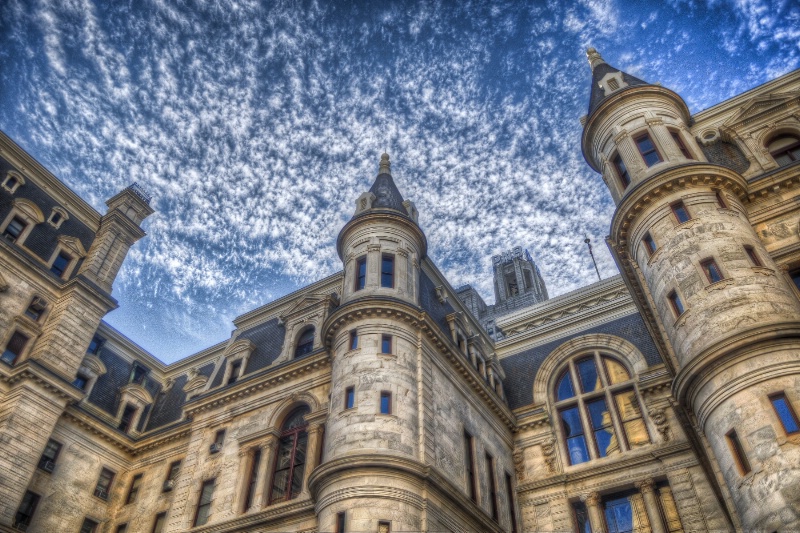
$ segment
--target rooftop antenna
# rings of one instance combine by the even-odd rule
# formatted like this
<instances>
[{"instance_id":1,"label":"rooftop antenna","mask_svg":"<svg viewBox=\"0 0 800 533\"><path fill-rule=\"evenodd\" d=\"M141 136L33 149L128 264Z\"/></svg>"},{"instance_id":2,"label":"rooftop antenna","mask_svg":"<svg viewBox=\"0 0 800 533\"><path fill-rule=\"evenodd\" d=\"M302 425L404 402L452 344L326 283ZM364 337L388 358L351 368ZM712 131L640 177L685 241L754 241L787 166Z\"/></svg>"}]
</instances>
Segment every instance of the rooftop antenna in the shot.
<instances>
[{"instance_id":1,"label":"rooftop antenna","mask_svg":"<svg viewBox=\"0 0 800 533\"><path fill-rule=\"evenodd\" d=\"M593 254L591 243L591 239L587 236L585 234L585 240L583 241L587 244L592 261L597 274L598 278L599 281L603 281L602 280L595 258Z\"/></svg>"}]
</instances>

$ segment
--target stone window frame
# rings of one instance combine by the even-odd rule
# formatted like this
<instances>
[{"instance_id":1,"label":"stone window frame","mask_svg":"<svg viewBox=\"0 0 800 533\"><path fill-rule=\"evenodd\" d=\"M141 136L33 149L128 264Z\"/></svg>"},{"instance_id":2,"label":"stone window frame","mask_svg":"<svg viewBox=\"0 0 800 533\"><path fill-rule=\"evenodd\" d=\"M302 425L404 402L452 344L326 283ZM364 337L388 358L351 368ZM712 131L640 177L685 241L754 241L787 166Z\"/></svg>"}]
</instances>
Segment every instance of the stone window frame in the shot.
<instances>
[{"instance_id":1,"label":"stone window frame","mask_svg":"<svg viewBox=\"0 0 800 533\"><path fill-rule=\"evenodd\" d=\"M70 218L68 212L63 208L59 206L54 206L47 220L47 223L56 229L60 229L61 225ZM57 221L53 221L56 215L60 217Z\"/></svg>"},{"instance_id":2,"label":"stone window frame","mask_svg":"<svg viewBox=\"0 0 800 533\"><path fill-rule=\"evenodd\" d=\"M686 160L697 161L697 158L693 152L689 148L683 135L682 134L680 129L673 127L667 127L667 131L681 154Z\"/></svg>"},{"instance_id":3,"label":"stone window frame","mask_svg":"<svg viewBox=\"0 0 800 533\"><path fill-rule=\"evenodd\" d=\"M736 431L735 428L731 428L725 435L725 440L731 454L733 462L739 476L744 477L751 473L753 471L743 444Z\"/></svg>"},{"instance_id":4,"label":"stone window frame","mask_svg":"<svg viewBox=\"0 0 800 533\"><path fill-rule=\"evenodd\" d=\"M84 357L78 370L77 374L81 374L89 378L84 389L85 395L83 401L89 398L90 395L100 376L104 375L108 371L105 365L99 357L93 354L87 353Z\"/></svg>"},{"instance_id":5,"label":"stone window frame","mask_svg":"<svg viewBox=\"0 0 800 533\"><path fill-rule=\"evenodd\" d=\"M49 313L50 307L46 299L38 294L34 294L24 312L26 316L35 322L42 322L45 317ZM33 314L38 313L38 316L34 317ZM32 309L34 313L29 313Z\"/></svg>"},{"instance_id":6,"label":"stone window frame","mask_svg":"<svg viewBox=\"0 0 800 533\"><path fill-rule=\"evenodd\" d=\"M675 316L676 322L687 312L687 308L682 297L680 293L676 287L669 291L667 295L667 299L669 303L670 308ZM684 309L682 311L679 309L677 303Z\"/></svg>"},{"instance_id":7,"label":"stone window frame","mask_svg":"<svg viewBox=\"0 0 800 533\"><path fill-rule=\"evenodd\" d=\"M785 436L790 437L795 437L800 435L800 429L793 431L788 431L784 421L775 404L775 399L783 399L787 406L787 412L789 416L794 422L796 426L800 427L800 419L789 396L785 390L779 390L767 395L767 398L771 406L779 425Z\"/></svg>"},{"instance_id":8,"label":"stone window frame","mask_svg":"<svg viewBox=\"0 0 800 533\"><path fill-rule=\"evenodd\" d=\"M378 414L386 416L394 415L394 407L393 394L391 390L381 390L379 393ZM384 398L388 398L387 410L384 412L383 406L383 402Z\"/></svg>"},{"instance_id":9,"label":"stone window frame","mask_svg":"<svg viewBox=\"0 0 800 533\"><path fill-rule=\"evenodd\" d=\"M223 357L226 363L222 381L221 382L222 386L230 385L234 363L240 362L238 373L233 382L237 382L245 376L246 372L246 368L250 357L255 349L255 344L248 339L239 339L228 345L225 350Z\"/></svg>"},{"instance_id":10,"label":"stone window frame","mask_svg":"<svg viewBox=\"0 0 800 533\"><path fill-rule=\"evenodd\" d=\"M669 208L672 215L673 222L678 226L691 222L694 218L683 199L679 199L669 204ZM676 207L681 206L688 217L687 220L681 221L677 214Z\"/></svg>"},{"instance_id":11,"label":"stone window frame","mask_svg":"<svg viewBox=\"0 0 800 533\"><path fill-rule=\"evenodd\" d=\"M8 214L0 226L0 235L4 232L8 226L15 217L20 219L25 223L25 227L18 237L13 242L19 246L22 246L33 229L36 225L45 221L44 216L38 206L31 201L23 198L17 198L12 203L12 207Z\"/></svg>"},{"instance_id":12,"label":"stone window frame","mask_svg":"<svg viewBox=\"0 0 800 533\"><path fill-rule=\"evenodd\" d=\"M609 159L609 161L617 179L621 186L624 192L631 183L630 172L622 157L621 153L617 150L615 150Z\"/></svg>"},{"instance_id":13,"label":"stone window frame","mask_svg":"<svg viewBox=\"0 0 800 533\"><path fill-rule=\"evenodd\" d=\"M653 257L659 248L652 235L650 231L646 231L642 237L640 241L643 247L647 258L649 259Z\"/></svg>"},{"instance_id":14,"label":"stone window frame","mask_svg":"<svg viewBox=\"0 0 800 533\"><path fill-rule=\"evenodd\" d=\"M56 247L53 251L47 263L47 268L51 269L57 258L62 252L70 257L69 261L61 276L55 273L52 273L60 279L65 280L70 279L78 263L87 253L81 242L77 238L63 235L58 236L58 242Z\"/></svg>"},{"instance_id":15,"label":"stone window frame","mask_svg":"<svg viewBox=\"0 0 800 533\"><path fill-rule=\"evenodd\" d=\"M8 192L13 195L20 186L24 186L26 182L25 178L18 172L14 170L9 170L7 173L0 186ZM13 178L15 180L15 184L9 185L9 181Z\"/></svg>"},{"instance_id":16,"label":"stone window frame","mask_svg":"<svg viewBox=\"0 0 800 533\"><path fill-rule=\"evenodd\" d=\"M782 165L775 159L775 154L780 152L776 150L769 151L769 144L781 137L792 137L797 140L795 143L782 148L779 150L784 151L800 146L800 131L792 127L788 127L784 126L769 132L760 139L762 145L764 150L775 163L778 168L783 168L797 163L798 159L796 159L788 164Z\"/></svg>"},{"instance_id":17,"label":"stone window frame","mask_svg":"<svg viewBox=\"0 0 800 533\"><path fill-rule=\"evenodd\" d=\"M720 283L730 279L725 273L719 263L713 255L710 255L697 262L704 277L708 283L706 287ZM713 280L711 272L712 266L715 268L720 279L716 280Z\"/></svg>"},{"instance_id":18,"label":"stone window frame","mask_svg":"<svg viewBox=\"0 0 800 533\"><path fill-rule=\"evenodd\" d=\"M134 436L139 435L138 427L146 407L153 404L153 399L151 395L143 386L136 383L129 383L120 389L120 395L119 404L115 418L115 426L120 424L125 408L129 405L137 408L129 424L127 434Z\"/></svg>"},{"instance_id":19,"label":"stone window frame","mask_svg":"<svg viewBox=\"0 0 800 533\"><path fill-rule=\"evenodd\" d=\"M665 162L665 158L662 154L666 152L656 139L656 137L650 127L645 127L640 130L631 133L630 136L637 154L638 153L641 161L644 165L646 171L653 168L659 164ZM646 137L652 145L659 160L649 165L638 142L642 140ZM647 152L648 155L653 152Z\"/></svg>"},{"instance_id":20,"label":"stone window frame","mask_svg":"<svg viewBox=\"0 0 800 533\"><path fill-rule=\"evenodd\" d=\"M0 344L0 353L3 353L14 334L18 332L29 338L22 350L17 356L14 362L14 367L27 360L30 356L35 344L42 332L39 324L28 317L23 315L14 317L11 327L7 328L5 335L2 340L2 344Z\"/></svg>"}]
</instances>

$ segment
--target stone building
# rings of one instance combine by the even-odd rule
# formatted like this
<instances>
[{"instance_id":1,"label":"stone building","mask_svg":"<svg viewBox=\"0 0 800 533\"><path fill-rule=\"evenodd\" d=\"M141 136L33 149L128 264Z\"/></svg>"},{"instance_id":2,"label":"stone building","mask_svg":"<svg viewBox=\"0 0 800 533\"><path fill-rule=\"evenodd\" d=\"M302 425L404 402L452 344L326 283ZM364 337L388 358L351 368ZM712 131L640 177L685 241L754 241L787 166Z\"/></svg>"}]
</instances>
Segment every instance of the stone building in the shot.
<instances>
[{"instance_id":1,"label":"stone building","mask_svg":"<svg viewBox=\"0 0 800 533\"><path fill-rule=\"evenodd\" d=\"M342 271L236 318L230 339L167 366L101 320L116 305L111 286L127 252L145 234L140 225L153 211L146 193L133 185L110 199L101 215L6 137L0 134L0 462L0 531L141 533L190 531L307 532L578 531L582 532L797 531L800 526L800 252L800 71L795 71L693 115L677 93L615 69L590 48L591 96L580 146L590 167L601 173L617 206L607 238L622 275L550 299L534 260L519 248L493 259L496 303L489 307L469 286L455 291L432 262L414 204L401 196L384 153L372 188L357 198L353 218L342 228L336 243Z\"/></svg>"}]
</instances>

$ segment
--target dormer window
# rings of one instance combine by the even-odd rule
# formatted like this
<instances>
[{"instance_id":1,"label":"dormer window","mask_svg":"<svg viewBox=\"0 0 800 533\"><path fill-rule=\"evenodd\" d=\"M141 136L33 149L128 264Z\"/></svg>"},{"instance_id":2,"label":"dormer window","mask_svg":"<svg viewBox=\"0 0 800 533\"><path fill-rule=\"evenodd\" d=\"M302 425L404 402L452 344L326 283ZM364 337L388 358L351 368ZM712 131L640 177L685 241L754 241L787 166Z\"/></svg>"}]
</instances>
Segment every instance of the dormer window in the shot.
<instances>
[{"instance_id":1,"label":"dormer window","mask_svg":"<svg viewBox=\"0 0 800 533\"><path fill-rule=\"evenodd\" d=\"M618 80L614 78L610 78L609 80L608 78L607 84L608 88L612 91L615 91L619 89L619 84Z\"/></svg>"},{"instance_id":2,"label":"dormer window","mask_svg":"<svg viewBox=\"0 0 800 533\"><path fill-rule=\"evenodd\" d=\"M68 214L63 208L59 207L54 207L47 221L50 225L56 229L59 229L63 222L69 218Z\"/></svg>"},{"instance_id":3,"label":"dormer window","mask_svg":"<svg viewBox=\"0 0 800 533\"><path fill-rule=\"evenodd\" d=\"M24 178L20 175L13 171L9 171L6 176L2 183L2 187L7 191L12 194L16 191L18 187L25 184Z\"/></svg>"},{"instance_id":4,"label":"dormer window","mask_svg":"<svg viewBox=\"0 0 800 533\"><path fill-rule=\"evenodd\" d=\"M303 331L298 338L294 356L297 358L313 351L314 343L315 329L311 327Z\"/></svg>"},{"instance_id":5,"label":"dormer window","mask_svg":"<svg viewBox=\"0 0 800 533\"><path fill-rule=\"evenodd\" d=\"M63 251L60 251L55 257L51 266L50 271L58 277L63 278L69 267L73 259L71 256Z\"/></svg>"},{"instance_id":6,"label":"dormer window","mask_svg":"<svg viewBox=\"0 0 800 533\"><path fill-rule=\"evenodd\" d=\"M96 334L92 339L87 349L87 353L94 355L98 355L99 352L106 340Z\"/></svg>"},{"instance_id":7,"label":"dormer window","mask_svg":"<svg viewBox=\"0 0 800 533\"><path fill-rule=\"evenodd\" d=\"M132 423L137 411L136 407L127 403L124 408L118 425L118 429L126 434L131 429Z\"/></svg>"},{"instance_id":8,"label":"dormer window","mask_svg":"<svg viewBox=\"0 0 800 533\"><path fill-rule=\"evenodd\" d=\"M642 158L647 166L650 167L662 161L662 159L655 145L652 141L647 133L646 133L635 138L635 142Z\"/></svg>"},{"instance_id":9,"label":"dormer window","mask_svg":"<svg viewBox=\"0 0 800 533\"><path fill-rule=\"evenodd\" d=\"M238 359L231 363L230 374L228 378L227 385L234 384L239 378L242 366L242 360Z\"/></svg>"},{"instance_id":10,"label":"dormer window","mask_svg":"<svg viewBox=\"0 0 800 533\"><path fill-rule=\"evenodd\" d=\"M2 234L5 239L13 243L17 241L20 237L28 225L20 218L15 216L13 217L4 230Z\"/></svg>"},{"instance_id":11,"label":"dormer window","mask_svg":"<svg viewBox=\"0 0 800 533\"><path fill-rule=\"evenodd\" d=\"M129 379L129 383L132 383L144 386L147 380L148 369L142 366L137 363L134 363Z\"/></svg>"}]
</instances>

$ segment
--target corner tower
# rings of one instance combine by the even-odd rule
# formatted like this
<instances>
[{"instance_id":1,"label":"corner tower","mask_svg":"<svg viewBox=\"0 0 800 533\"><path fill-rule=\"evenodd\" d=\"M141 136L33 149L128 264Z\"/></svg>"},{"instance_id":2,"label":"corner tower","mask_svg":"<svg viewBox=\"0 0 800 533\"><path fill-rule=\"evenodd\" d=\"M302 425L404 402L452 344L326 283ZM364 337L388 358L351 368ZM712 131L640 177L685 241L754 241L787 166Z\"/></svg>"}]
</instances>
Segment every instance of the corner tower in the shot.
<instances>
[{"instance_id":1,"label":"corner tower","mask_svg":"<svg viewBox=\"0 0 800 533\"><path fill-rule=\"evenodd\" d=\"M663 338L673 376L673 395L694 416L701 440L706 439L719 466L744 529L777 531L800 529L800 450L776 446L768 396L773 390L798 389L800 373L797 362L800 349L800 303L752 227L745 205L749 183L734 170L708 162L691 132L692 117L682 97L666 88L647 83L607 64L592 47L586 52L592 69L592 88L588 115L583 120L582 150L588 164L602 175L616 204L608 242L623 274L652 330Z\"/></svg>"}]
</instances>

